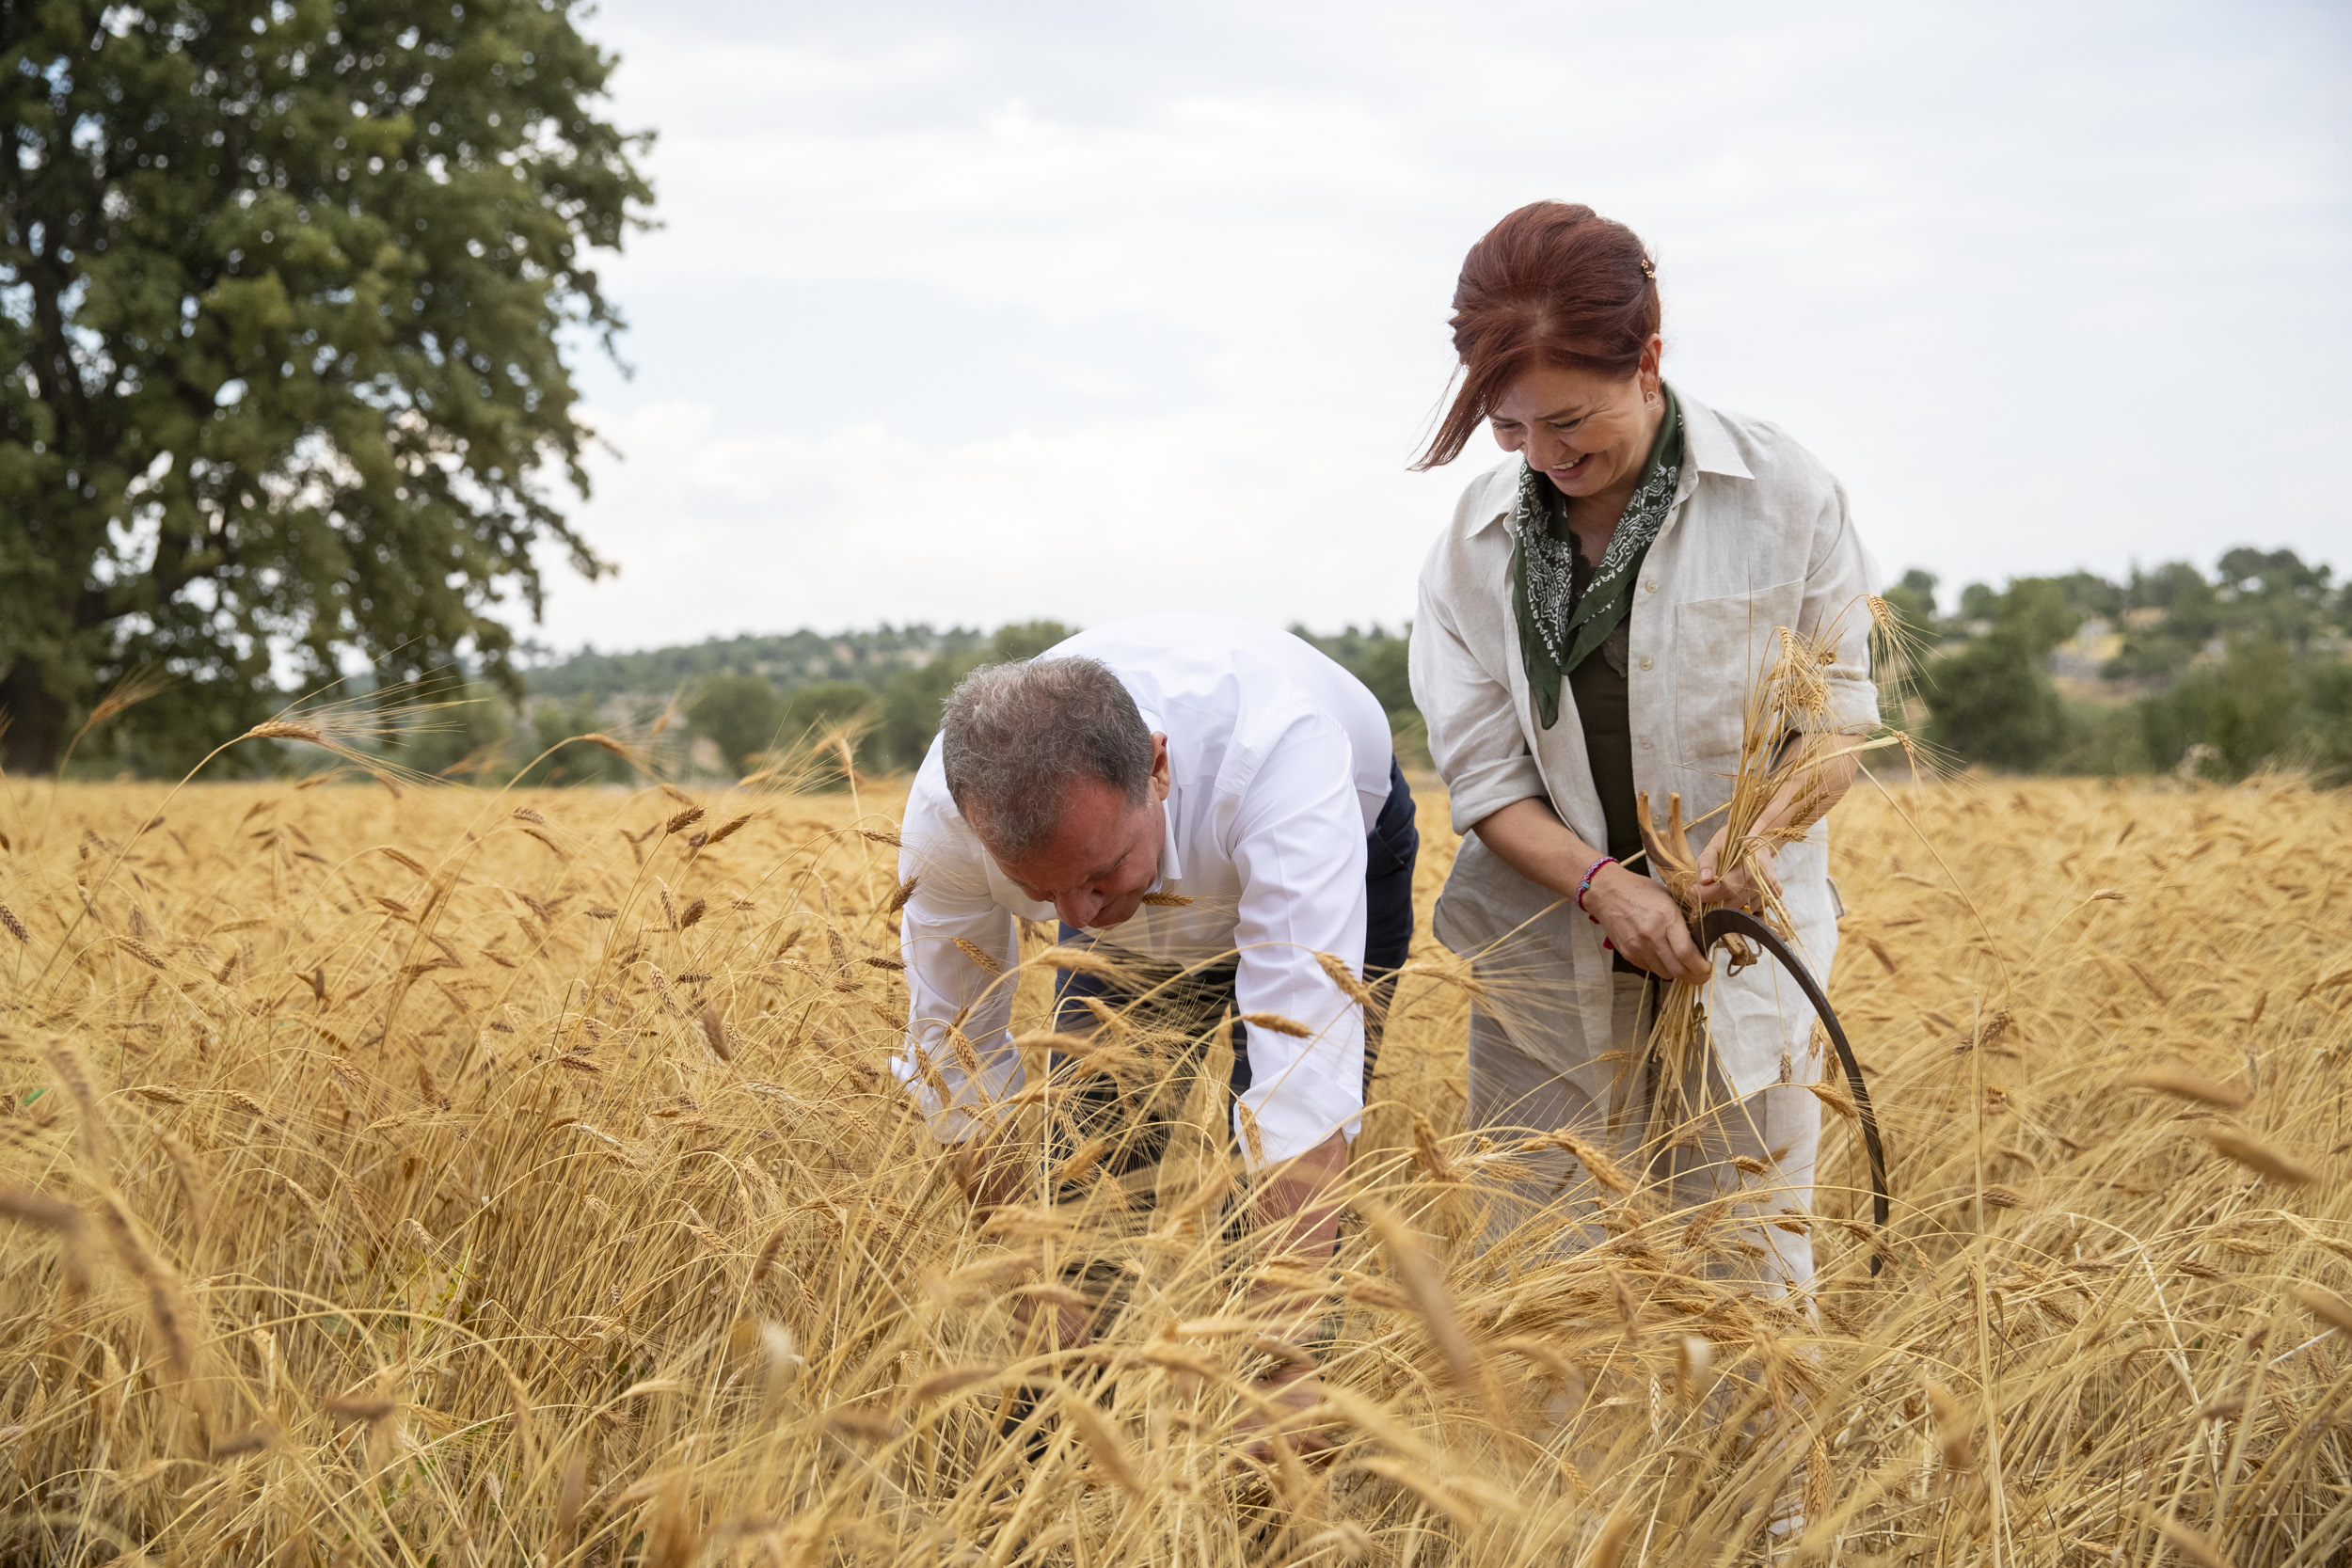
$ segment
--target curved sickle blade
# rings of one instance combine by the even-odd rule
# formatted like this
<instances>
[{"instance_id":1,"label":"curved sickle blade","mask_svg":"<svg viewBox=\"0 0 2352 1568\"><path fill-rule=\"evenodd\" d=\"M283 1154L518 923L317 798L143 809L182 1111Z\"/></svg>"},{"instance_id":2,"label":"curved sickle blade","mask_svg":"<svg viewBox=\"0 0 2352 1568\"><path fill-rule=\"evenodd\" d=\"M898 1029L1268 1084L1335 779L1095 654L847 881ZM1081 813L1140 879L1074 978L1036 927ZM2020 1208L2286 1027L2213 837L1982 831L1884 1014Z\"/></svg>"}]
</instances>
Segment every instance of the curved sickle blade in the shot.
<instances>
[{"instance_id":1,"label":"curved sickle blade","mask_svg":"<svg viewBox=\"0 0 2352 1568\"><path fill-rule=\"evenodd\" d=\"M1798 985L1820 1021L1836 1052L1857 1108L1871 1174L1874 1224L1883 1235L1890 1218L1890 1200L1884 1152L1867 1083L1844 1033L1820 986L1780 937L1756 918L1736 909L1718 907L1706 912L1695 925L1697 943L1703 953L1728 935L1740 934L1771 954ZM1872 1276L1880 1273L1883 1259L1875 1250L1868 1264Z\"/></svg>"}]
</instances>

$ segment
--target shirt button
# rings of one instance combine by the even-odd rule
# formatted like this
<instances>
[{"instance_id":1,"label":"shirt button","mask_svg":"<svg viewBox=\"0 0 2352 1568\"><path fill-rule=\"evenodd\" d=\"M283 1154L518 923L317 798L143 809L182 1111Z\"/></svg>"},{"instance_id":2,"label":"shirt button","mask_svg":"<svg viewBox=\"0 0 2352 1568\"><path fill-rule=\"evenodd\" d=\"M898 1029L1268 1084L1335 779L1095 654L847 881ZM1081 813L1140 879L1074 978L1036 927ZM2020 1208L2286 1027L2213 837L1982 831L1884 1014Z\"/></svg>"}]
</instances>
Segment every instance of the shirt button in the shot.
<instances>
[{"instance_id":1,"label":"shirt button","mask_svg":"<svg viewBox=\"0 0 2352 1568\"><path fill-rule=\"evenodd\" d=\"M1645 672L1653 668L1653 659L1645 656L1639 662L1639 667Z\"/></svg>"},{"instance_id":2,"label":"shirt button","mask_svg":"<svg viewBox=\"0 0 2352 1568\"><path fill-rule=\"evenodd\" d=\"M1655 578L1645 580L1643 585L1645 592L1654 593L1658 591L1658 584Z\"/></svg>"},{"instance_id":3,"label":"shirt button","mask_svg":"<svg viewBox=\"0 0 2352 1568\"><path fill-rule=\"evenodd\" d=\"M1648 736L1643 736L1640 741L1641 748L1645 751L1652 749L1652 741Z\"/></svg>"}]
</instances>

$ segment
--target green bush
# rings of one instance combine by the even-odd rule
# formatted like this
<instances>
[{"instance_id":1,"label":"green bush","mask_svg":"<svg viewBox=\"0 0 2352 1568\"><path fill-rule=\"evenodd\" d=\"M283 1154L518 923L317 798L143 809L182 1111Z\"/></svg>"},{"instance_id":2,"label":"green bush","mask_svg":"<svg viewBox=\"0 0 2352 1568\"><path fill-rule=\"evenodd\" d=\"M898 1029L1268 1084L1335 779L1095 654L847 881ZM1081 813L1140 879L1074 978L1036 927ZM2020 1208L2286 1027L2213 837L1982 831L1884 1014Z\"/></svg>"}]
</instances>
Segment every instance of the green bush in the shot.
<instances>
[{"instance_id":1,"label":"green bush","mask_svg":"<svg viewBox=\"0 0 2352 1568\"><path fill-rule=\"evenodd\" d=\"M1915 567L1907 571L1899 582L1886 590L1882 597L1913 643L1923 645L1932 644L1938 639L1936 590L1940 579L1933 574Z\"/></svg>"},{"instance_id":2,"label":"green bush","mask_svg":"<svg viewBox=\"0 0 2352 1568\"><path fill-rule=\"evenodd\" d=\"M847 782L840 769L838 755L829 747L818 752L817 745L835 730L853 731L852 758L861 771L880 771L889 766L874 721L882 715L882 696L872 688L856 682L828 681L803 687L791 693L785 705L777 750L781 755L807 754L814 785L824 788L845 787Z\"/></svg>"},{"instance_id":3,"label":"green bush","mask_svg":"<svg viewBox=\"0 0 2352 1568\"><path fill-rule=\"evenodd\" d=\"M739 776L753 771L755 758L774 745L787 720L787 702L765 677L746 674L722 674L707 680L688 710L689 721L696 733L713 741L730 769Z\"/></svg>"},{"instance_id":4,"label":"green bush","mask_svg":"<svg viewBox=\"0 0 2352 1568\"><path fill-rule=\"evenodd\" d=\"M1075 629L1052 619L1005 625L993 638L991 657L995 662L1013 661L1037 657L1074 634Z\"/></svg>"},{"instance_id":5,"label":"green bush","mask_svg":"<svg viewBox=\"0 0 2352 1568\"><path fill-rule=\"evenodd\" d=\"M2145 773L2151 770L2143 727L2137 707L2127 705L2064 702L2063 707L2067 738L2065 750L2052 761L2049 770L2059 774L2116 777Z\"/></svg>"},{"instance_id":6,"label":"green bush","mask_svg":"<svg viewBox=\"0 0 2352 1568\"><path fill-rule=\"evenodd\" d=\"M584 696L567 704L541 703L531 715L534 754L551 752L518 774L516 782L528 784L576 785L626 782L632 771L623 760L596 743L570 738L603 730L603 721L593 700Z\"/></svg>"},{"instance_id":7,"label":"green bush","mask_svg":"<svg viewBox=\"0 0 2352 1568\"><path fill-rule=\"evenodd\" d=\"M2352 784L2352 662L2338 661L2311 668L2304 680L2297 735L2298 762L2312 768L2321 783L2338 785Z\"/></svg>"},{"instance_id":8,"label":"green bush","mask_svg":"<svg viewBox=\"0 0 2352 1568\"><path fill-rule=\"evenodd\" d=\"M1997 601L1996 625L2022 641L2037 659L2075 635L2084 617L2071 601L2064 581L2041 577L2014 579Z\"/></svg>"},{"instance_id":9,"label":"green bush","mask_svg":"<svg viewBox=\"0 0 2352 1568\"><path fill-rule=\"evenodd\" d=\"M394 761L423 773L453 777L483 775L495 769L516 733L506 694L487 682L467 681L432 694L428 707L417 715L390 753Z\"/></svg>"},{"instance_id":10,"label":"green bush","mask_svg":"<svg viewBox=\"0 0 2352 1568\"><path fill-rule=\"evenodd\" d=\"M945 701L959 680L979 662L976 655L958 657L939 657L921 666L908 669L893 680L882 694L876 740L890 768L910 772L919 768L939 728Z\"/></svg>"},{"instance_id":11,"label":"green bush","mask_svg":"<svg viewBox=\"0 0 2352 1568\"><path fill-rule=\"evenodd\" d=\"M2169 689L2138 704L2146 752L2156 768L2174 768L2187 759L2192 748L2201 748L2196 771L2216 780L2235 781L2283 754L2292 736L2299 695L2293 657L2285 646L2270 637L2259 635L2233 640L2223 663L2193 669Z\"/></svg>"},{"instance_id":12,"label":"green bush","mask_svg":"<svg viewBox=\"0 0 2352 1568\"><path fill-rule=\"evenodd\" d=\"M2017 629L2000 627L1925 667L1919 683L1930 711L1928 739L1962 761L2023 772L2039 770L2054 762L2070 742L2068 716L2058 693L2040 667L2040 651Z\"/></svg>"},{"instance_id":13,"label":"green bush","mask_svg":"<svg viewBox=\"0 0 2352 1568\"><path fill-rule=\"evenodd\" d=\"M964 674L984 662L1003 662L1035 657L1074 634L1075 629L1057 621L1041 620L1003 626L993 636L987 653L945 654L896 675L882 690L876 734L876 752L889 768L911 772L920 768L939 727L946 699Z\"/></svg>"}]
</instances>

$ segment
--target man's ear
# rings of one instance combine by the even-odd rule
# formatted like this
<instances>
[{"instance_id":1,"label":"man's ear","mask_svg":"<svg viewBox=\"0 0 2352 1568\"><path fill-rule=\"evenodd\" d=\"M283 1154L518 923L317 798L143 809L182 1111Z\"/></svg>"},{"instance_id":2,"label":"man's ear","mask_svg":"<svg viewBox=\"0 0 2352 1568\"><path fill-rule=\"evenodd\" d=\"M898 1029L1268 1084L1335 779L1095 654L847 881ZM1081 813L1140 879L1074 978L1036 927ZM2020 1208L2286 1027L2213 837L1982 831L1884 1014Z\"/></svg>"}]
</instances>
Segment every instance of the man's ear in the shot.
<instances>
[{"instance_id":1,"label":"man's ear","mask_svg":"<svg viewBox=\"0 0 2352 1568\"><path fill-rule=\"evenodd\" d=\"M1153 749L1150 784L1152 802L1156 803L1166 800L1170 791L1171 777L1167 737L1164 733L1153 732L1152 737Z\"/></svg>"}]
</instances>

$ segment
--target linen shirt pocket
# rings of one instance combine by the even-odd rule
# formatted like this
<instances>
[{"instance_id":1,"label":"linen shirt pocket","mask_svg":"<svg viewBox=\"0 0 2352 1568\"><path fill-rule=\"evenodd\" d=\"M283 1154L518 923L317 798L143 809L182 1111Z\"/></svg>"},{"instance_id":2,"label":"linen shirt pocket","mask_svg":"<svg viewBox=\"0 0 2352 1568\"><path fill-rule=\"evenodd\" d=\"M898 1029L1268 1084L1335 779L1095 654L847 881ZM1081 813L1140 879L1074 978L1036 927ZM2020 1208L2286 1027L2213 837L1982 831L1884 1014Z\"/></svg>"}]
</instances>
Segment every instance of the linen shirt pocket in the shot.
<instances>
[{"instance_id":1,"label":"linen shirt pocket","mask_svg":"<svg viewBox=\"0 0 2352 1568\"><path fill-rule=\"evenodd\" d=\"M1675 745L1680 766L1727 776L1736 770L1741 745L1748 697L1770 667L1778 625L1795 625L1804 584L1793 580L1732 595L1681 602L1675 607Z\"/></svg>"}]
</instances>

